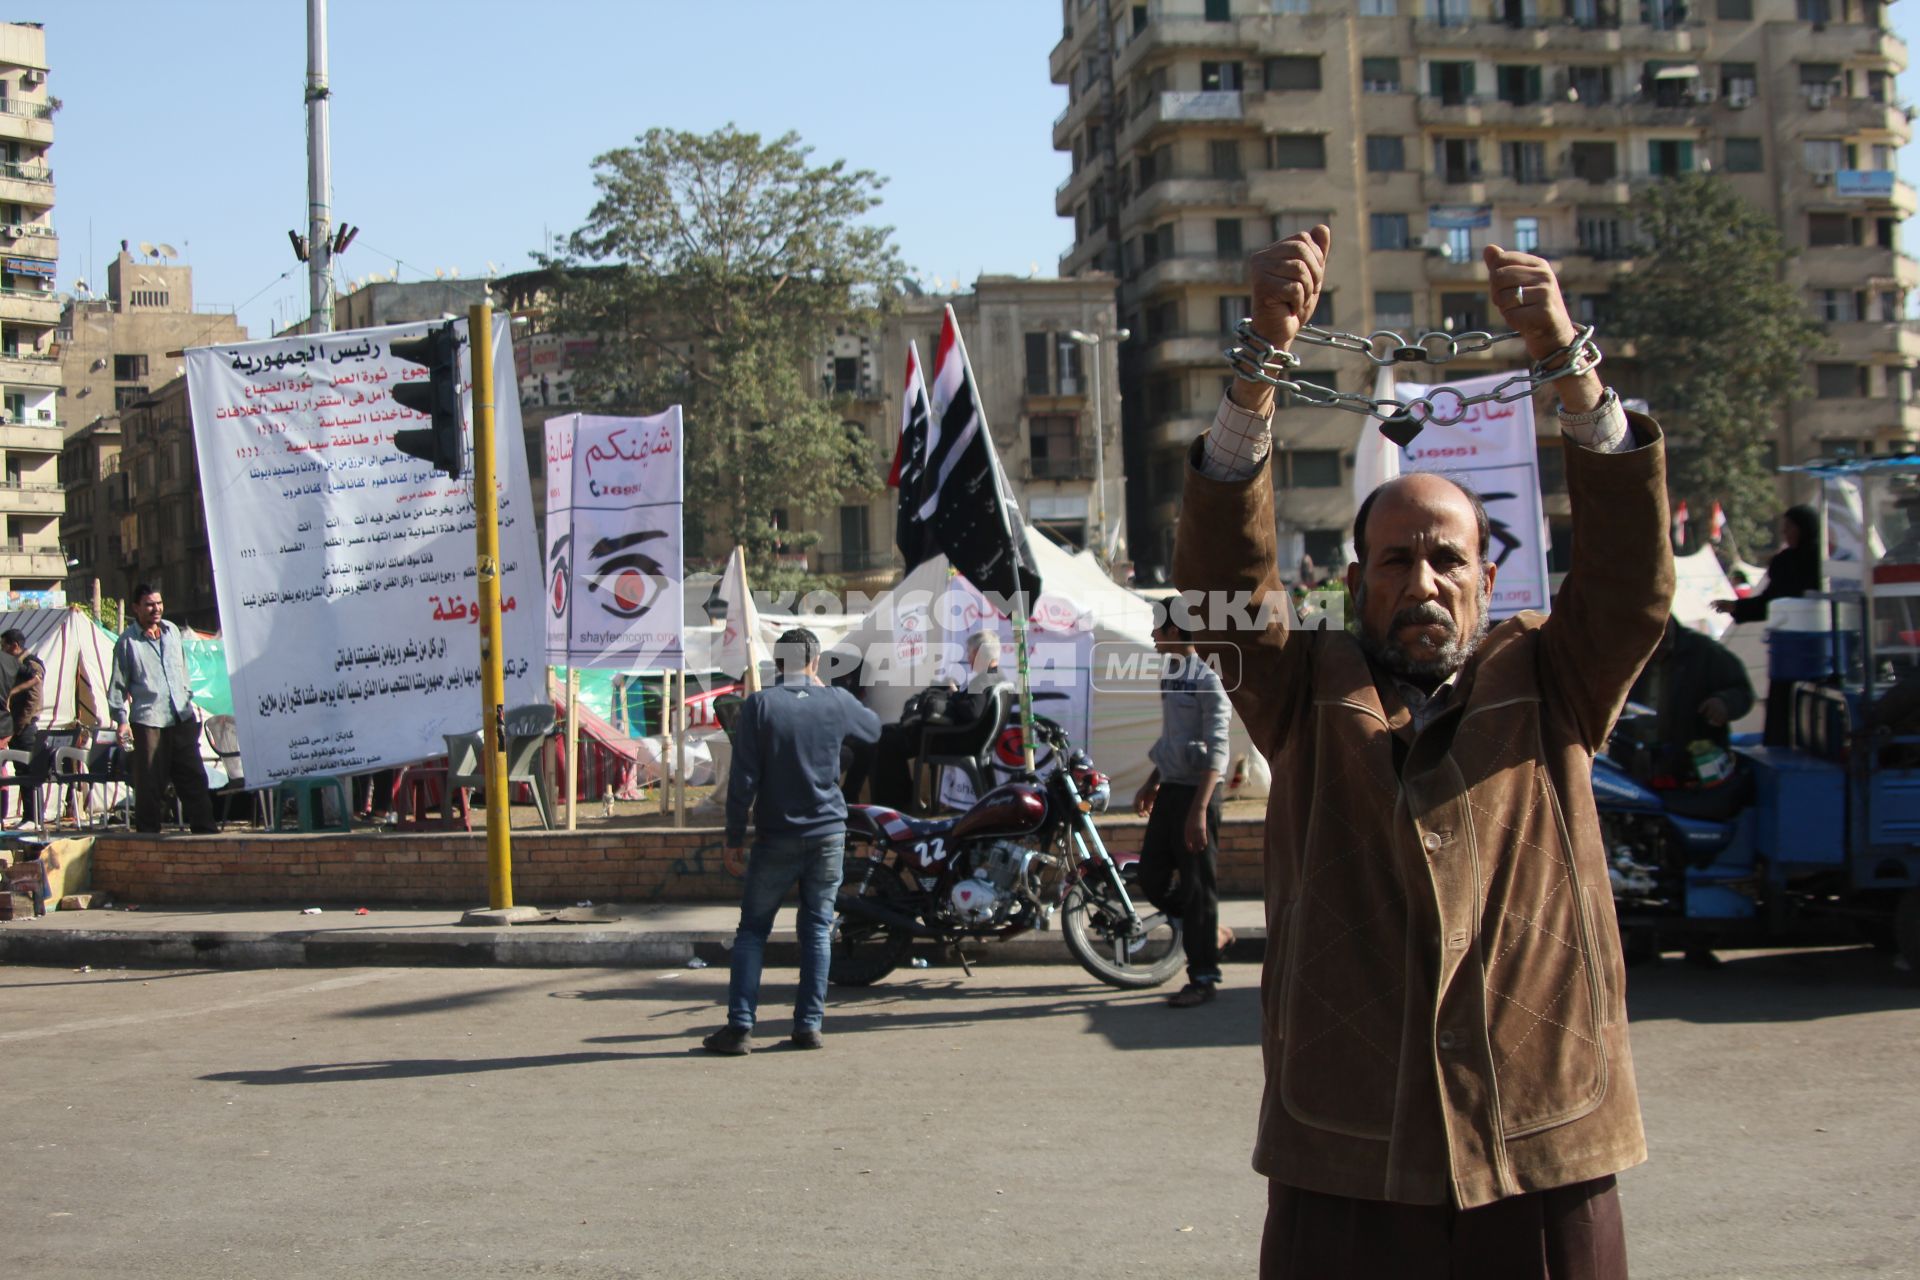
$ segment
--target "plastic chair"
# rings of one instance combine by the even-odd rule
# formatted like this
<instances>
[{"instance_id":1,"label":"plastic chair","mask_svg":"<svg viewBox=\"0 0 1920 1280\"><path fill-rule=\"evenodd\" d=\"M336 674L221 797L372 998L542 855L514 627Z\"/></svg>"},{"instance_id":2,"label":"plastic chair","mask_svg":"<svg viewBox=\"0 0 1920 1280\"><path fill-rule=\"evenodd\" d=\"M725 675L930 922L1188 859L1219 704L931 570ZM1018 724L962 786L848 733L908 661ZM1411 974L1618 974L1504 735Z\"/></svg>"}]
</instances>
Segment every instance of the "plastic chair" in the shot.
<instances>
[{"instance_id":1,"label":"plastic chair","mask_svg":"<svg viewBox=\"0 0 1920 1280\"><path fill-rule=\"evenodd\" d=\"M254 824L263 828L270 825L268 802L269 787L248 787L245 782L244 766L239 747L235 717L231 715L218 715L207 718L203 725L203 738L226 776L226 783L210 792L210 797L222 800L222 820L230 818L232 800L237 796L253 796Z\"/></svg>"},{"instance_id":2,"label":"plastic chair","mask_svg":"<svg viewBox=\"0 0 1920 1280\"><path fill-rule=\"evenodd\" d=\"M1019 695L1014 685L1002 683L975 695L982 703L980 714L968 724L944 728L926 728L922 730L921 749L915 765L914 796L923 795L927 780L934 768L953 767L968 777L976 795L983 794L993 749Z\"/></svg>"},{"instance_id":3,"label":"plastic chair","mask_svg":"<svg viewBox=\"0 0 1920 1280\"><path fill-rule=\"evenodd\" d=\"M111 825L117 811L123 825L131 827L131 790L127 784L130 776L127 755L117 740L109 737L90 746L75 745L56 749L48 784L57 790L58 799L51 812L56 815L52 823L47 820L48 809L42 804L42 825L57 825L60 815L73 814L76 831L82 824L81 814L86 813L85 823L91 824L91 803L96 787L119 788L118 799L113 799L109 789L109 802L102 817L103 825Z\"/></svg>"},{"instance_id":4,"label":"plastic chair","mask_svg":"<svg viewBox=\"0 0 1920 1280\"><path fill-rule=\"evenodd\" d=\"M272 829L277 832L287 830L288 808L293 809L293 830L303 832L330 830L352 831L352 808L350 792L342 778L321 776L284 779L275 786L271 809ZM330 796L334 800L338 821L329 821L327 800Z\"/></svg>"},{"instance_id":5,"label":"plastic chair","mask_svg":"<svg viewBox=\"0 0 1920 1280\"><path fill-rule=\"evenodd\" d=\"M545 829L553 830L553 816L556 807L551 772L546 766L545 750L555 731L557 716L552 704L536 704L508 710L504 716L506 732L505 749L509 794L514 783L528 784L536 810ZM486 787L487 779L481 758L485 739L478 733L443 735L447 745L449 786L469 789Z\"/></svg>"},{"instance_id":6,"label":"plastic chair","mask_svg":"<svg viewBox=\"0 0 1920 1280\"><path fill-rule=\"evenodd\" d=\"M396 829L411 831L428 830L428 809L436 806L440 811L439 827L446 830L459 829L472 831L465 787L454 784L450 759L443 758L407 765L396 776L390 800L391 807L397 818Z\"/></svg>"}]
</instances>

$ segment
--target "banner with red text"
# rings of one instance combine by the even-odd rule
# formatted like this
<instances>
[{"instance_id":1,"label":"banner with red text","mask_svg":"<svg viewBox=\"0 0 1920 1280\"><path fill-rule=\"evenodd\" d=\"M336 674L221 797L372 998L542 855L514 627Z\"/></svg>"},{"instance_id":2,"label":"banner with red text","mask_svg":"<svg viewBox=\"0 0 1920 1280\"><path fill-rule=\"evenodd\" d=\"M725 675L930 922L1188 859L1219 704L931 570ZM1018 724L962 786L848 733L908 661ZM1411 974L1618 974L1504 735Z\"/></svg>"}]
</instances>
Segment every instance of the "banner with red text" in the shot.
<instances>
[{"instance_id":1,"label":"banner with red text","mask_svg":"<svg viewBox=\"0 0 1920 1280\"><path fill-rule=\"evenodd\" d=\"M461 319L462 416L469 445L465 474L456 481L394 448L393 433L428 421L391 398L392 387L427 376L423 367L392 357L392 342L421 336L429 326L414 324L188 350L186 362L194 435L237 730L249 782L359 772L445 754L445 735L477 731L482 721L469 347ZM521 420L514 397L498 397L495 424L503 651L508 709L546 699L540 613L541 575ZM494 324L494 385L511 386L513 364L507 317Z\"/></svg>"},{"instance_id":2,"label":"banner with red text","mask_svg":"<svg viewBox=\"0 0 1920 1280\"><path fill-rule=\"evenodd\" d=\"M629 671L677 668L683 663L683 438L680 406L645 419L571 414L546 423L548 464L546 650L552 664Z\"/></svg>"},{"instance_id":3,"label":"banner with red text","mask_svg":"<svg viewBox=\"0 0 1920 1280\"><path fill-rule=\"evenodd\" d=\"M1498 620L1522 611L1548 612L1551 604L1547 563L1548 539L1539 482L1539 458L1532 401L1525 398L1508 403L1486 403L1467 407L1462 421L1447 427L1428 423L1412 443L1400 451L1400 472L1429 471L1457 479L1477 492L1487 508L1490 530L1488 557L1498 568L1489 615ZM1458 411L1459 402L1449 392L1422 384L1398 382L1394 395L1403 402L1431 394L1437 411L1447 417ZM1463 397L1481 394L1513 376L1509 371L1445 384Z\"/></svg>"}]
</instances>

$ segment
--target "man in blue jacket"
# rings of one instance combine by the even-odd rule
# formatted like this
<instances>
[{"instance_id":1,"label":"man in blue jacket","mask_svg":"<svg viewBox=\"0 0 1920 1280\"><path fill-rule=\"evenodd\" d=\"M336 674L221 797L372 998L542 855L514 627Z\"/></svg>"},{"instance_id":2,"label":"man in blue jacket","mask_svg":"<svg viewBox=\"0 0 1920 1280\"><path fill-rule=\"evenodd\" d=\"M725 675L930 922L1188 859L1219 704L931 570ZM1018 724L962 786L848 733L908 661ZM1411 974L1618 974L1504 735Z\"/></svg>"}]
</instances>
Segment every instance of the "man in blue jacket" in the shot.
<instances>
[{"instance_id":1,"label":"man in blue jacket","mask_svg":"<svg viewBox=\"0 0 1920 1280\"><path fill-rule=\"evenodd\" d=\"M877 742L880 719L849 693L818 680L820 644L813 632L797 628L782 635L774 645L779 681L745 700L733 732L733 756L728 789L725 842L731 857L744 845L751 810L755 836L747 866L740 922L732 952L727 1026L703 1039L706 1050L730 1056L751 1053L766 941L782 898L797 882L800 887L798 926L801 954L792 1047L819 1049L830 956L830 932L843 871L846 807L838 782L843 741Z\"/></svg>"}]
</instances>

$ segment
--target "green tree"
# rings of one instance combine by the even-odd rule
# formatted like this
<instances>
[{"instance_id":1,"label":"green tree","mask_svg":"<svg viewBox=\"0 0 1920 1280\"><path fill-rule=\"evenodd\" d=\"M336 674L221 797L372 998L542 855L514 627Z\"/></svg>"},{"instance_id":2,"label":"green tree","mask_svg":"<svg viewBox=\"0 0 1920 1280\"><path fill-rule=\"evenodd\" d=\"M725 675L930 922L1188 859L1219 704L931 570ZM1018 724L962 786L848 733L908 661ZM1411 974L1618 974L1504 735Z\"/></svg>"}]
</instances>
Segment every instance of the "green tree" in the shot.
<instances>
[{"instance_id":1,"label":"green tree","mask_svg":"<svg viewBox=\"0 0 1920 1280\"><path fill-rule=\"evenodd\" d=\"M883 178L838 162L818 166L794 133L769 141L729 125L708 135L655 128L592 163L598 198L585 223L541 259L554 273L553 328L599 340L574 373L582 403L651 413L678 402L686 415L687 546L692 554L715 550L718 538L745 547L757 590L799 586L775 556L816 542L814 535L776 532L775 510L818 514L878 491L873 447L852 430L818 378L835 332L870 331L895 300L904 271L887 229L861 221L878 204Z\"/></svg>"},{"instance_id":2,"label":"green tree","mask_svg":"<svg viewBox=\"0 0 1920 1280\"><path fill-rule=\"evenodd\" d=\"M1669 489L1675 506L1685 500L1694 515L1704 517L1715 500L1722 504L1738 546L1751 555L1774 542L1779 496L1770 465L1780 409L1805 393L1805 363L1824 343L1824 331L1784 274L1791 252L1770 217L1715 177L1695 173L1648 186L1634 208L1640 244L1634 270L1616 286L1612 334L1636 342L1648 400L1669 434Z\"/></svg>"}]
</instances>

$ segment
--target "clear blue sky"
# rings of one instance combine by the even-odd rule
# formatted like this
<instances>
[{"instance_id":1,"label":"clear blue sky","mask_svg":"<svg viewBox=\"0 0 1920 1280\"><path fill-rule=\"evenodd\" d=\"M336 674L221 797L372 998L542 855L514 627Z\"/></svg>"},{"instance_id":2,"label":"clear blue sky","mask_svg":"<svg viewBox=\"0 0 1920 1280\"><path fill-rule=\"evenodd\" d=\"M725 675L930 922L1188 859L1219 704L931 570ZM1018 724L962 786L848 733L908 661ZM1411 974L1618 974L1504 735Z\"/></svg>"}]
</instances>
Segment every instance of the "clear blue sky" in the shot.
<instances>
[{"instance_id":1,"label":"clear blue sky","mask_svg":"<svg viewBox=\"0 0 1920 1280\"><path fill-rule=\"evenodd\" d=\"M1049 138L1066 90L1047 82L1046 56L1060 35L1058 0L819 0L815 3L671 0L330 0L335 215L364 229L337 267L342 281L401 265L403 280L451 266L468 275L522 268L546 235L576 228L591 204L590 160L654 125L705 131L729 122L770 135L794 129L816 152L889 177L879 219L892 226L907 263L930 276L967 283L980 271L1053 274L1072 230L1052 212L1052 192L1069 167ZM195 268L198 300L235 306L256 337L306 314L304 270L292 258L285 231L305 227L304 0L43 0L53 92L63 100L53 153L62 244L60 287L103 269L121 239L172 243ZM1920 2L1891 6L1897 30L1920 50ZM1920 146L1903 152L1902 175L1920 185ZM1901 97L1920 102L1920 70L1901 76Z\"/></svg>"},{"instance_id":2,"label":"clear blue sky","mask_svg":"<svg viewBox=\"0 0 1920 1280\"><path fill-rule=\"evenodd\" d=\"M342 282L401 264L402 280L454 266L465 276L524 268L545 234L574 230L592 205L591 160L656 125L705 132L729 122L770 136L795 130L821 160L842 159L888 177L880 212L911 268L967 284L981 271L1053 274L1072 229L1051 207L1069 161L1051 149L1051 123L1067 96L1047 79L1047 54L1061 34L1058 0L970 0L959 6L896 0L695 3L690 0L330 0L335 215L364 229L335 267ZM121 239L172 243L194 268L198 302L234 305L256 338L306 313L305 269L292 257L286 230L305 227L305 0L41 0L41 12L16 15L47 24L51 92L63 100L53 147L63 290L92 271L96 289Z\"/></svg>"}]
</instances>

